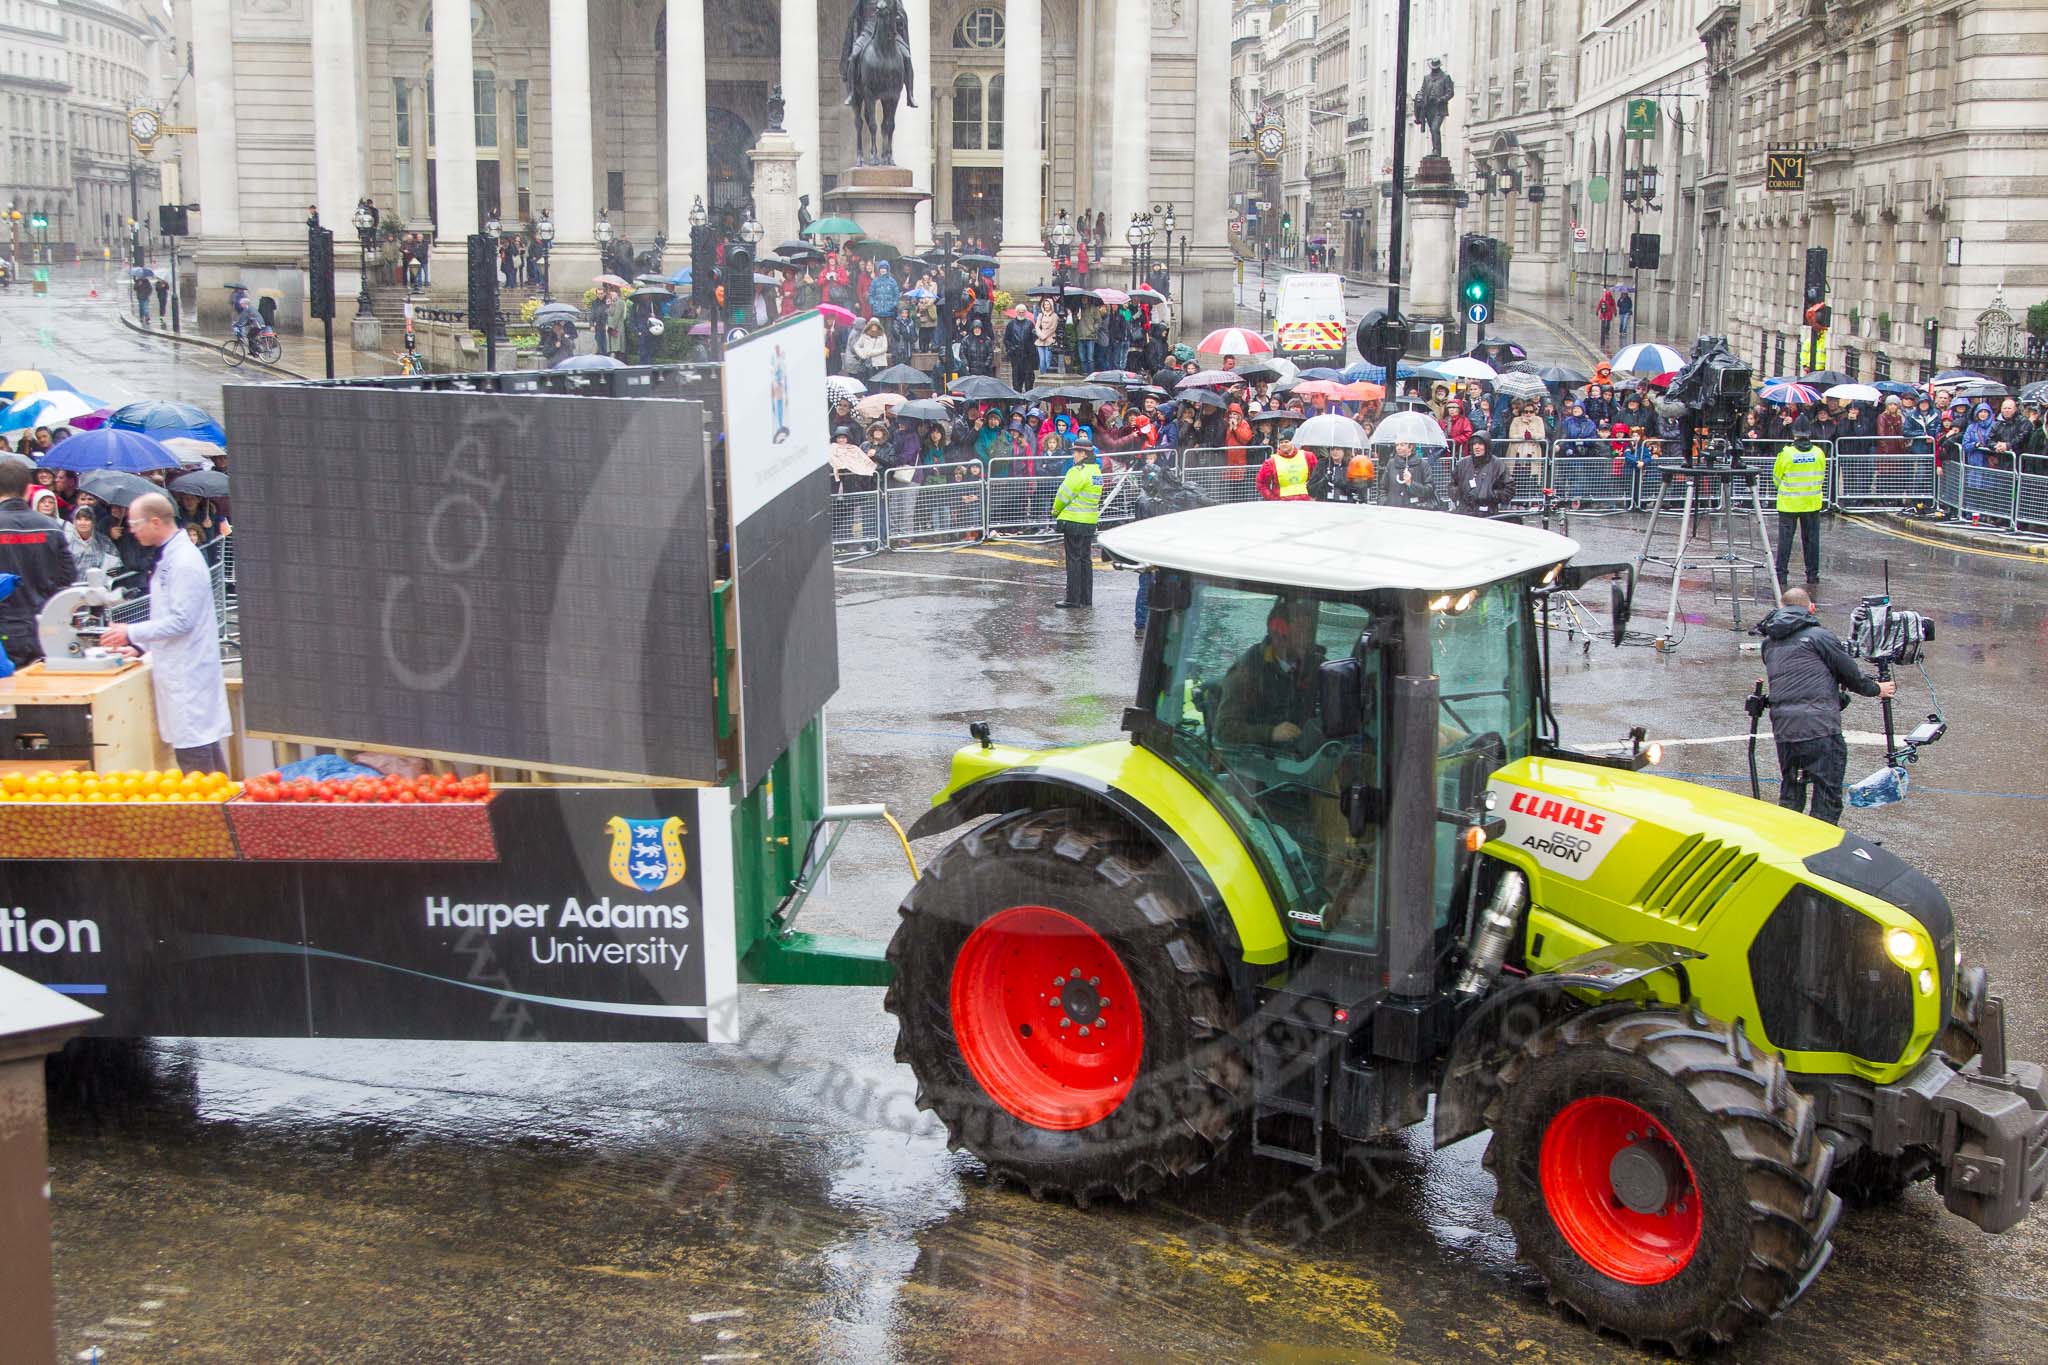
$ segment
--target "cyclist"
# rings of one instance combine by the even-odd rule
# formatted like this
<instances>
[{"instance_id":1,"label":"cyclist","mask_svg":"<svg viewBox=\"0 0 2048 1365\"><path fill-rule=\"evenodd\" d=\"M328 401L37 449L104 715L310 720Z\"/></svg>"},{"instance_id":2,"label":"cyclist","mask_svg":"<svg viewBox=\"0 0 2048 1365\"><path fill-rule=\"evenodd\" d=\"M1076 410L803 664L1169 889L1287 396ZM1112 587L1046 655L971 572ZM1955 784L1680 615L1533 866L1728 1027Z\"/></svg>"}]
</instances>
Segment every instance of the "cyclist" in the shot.
<instances>
[{"instance_id":1,"label":"cyclist","mask_svg":"<svg viewBox=\"0 0 2048 1365\"><path fill-rule=\"evenodd\" d=\"M236 291L232 303L234 313L231 330L234 337L242 342L244 346L253 351L255 340L266 326L248 291Z\"/></svg>"}]
</instances>

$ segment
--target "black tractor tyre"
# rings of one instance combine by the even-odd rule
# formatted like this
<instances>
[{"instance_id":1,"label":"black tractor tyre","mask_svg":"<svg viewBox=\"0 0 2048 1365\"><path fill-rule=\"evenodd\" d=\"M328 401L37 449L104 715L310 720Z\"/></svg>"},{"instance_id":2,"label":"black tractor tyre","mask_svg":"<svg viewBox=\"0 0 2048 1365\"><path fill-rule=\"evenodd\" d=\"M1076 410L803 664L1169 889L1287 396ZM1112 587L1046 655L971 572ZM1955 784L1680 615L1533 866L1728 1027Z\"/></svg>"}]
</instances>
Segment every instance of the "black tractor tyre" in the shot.
<instances>
[{"instance_id":1,"label":"black tractor tyre","mask_svg":"<svg viewBox=\"0 0 2048 1365\"><path fill-rule=\"evenodd\" d=\"M1798 1299L1827 1263L1841 1203L1828 1187L1835 1149L1817 1136L1810 1102L1792 1086L1779 1057L1754 1049L1738 1025L1724 1030L1699 1013L1616 1003L1579 1013L1540 1029L1504 1066L1485 1117L1494 1134L1483 1161L1497 1179L1496 1211L1516 1233L1519 1254L1545 1277L1551 1303L1565 1305L1596 1327L1615 1331L1639 1347L1655 1341L1681 1354L1732 1340L1744 1330L1771 1320ZM1681 1270L1659 1283L1637 1284L1611 1277L1582 1257L1558 1227L1540 1173L1542 1143L1551 1122L1573 1100L1612 1096L1648 1112L1684 1159L1695 1186L1700 1236Z\"/></svg>"},{"instance_id":2,"label":"black tractor tyre","mask_svg":"<svg viewBox=\"0 0 2048 1365\"><path fill-rule=\"evenodd\" d=\"M918 1081L916 1103L945 1123L950 1148L964 1148L983 1161L992 1177L1022 1185L1036 1198L1063 1197L1081 1204L1113 1194L1127 1200L1211 1166L1236 1138L1250 1104L1251 1081L1229 984L1182 872L1136 832L1107 819L1073 809L1004 814L972 830L932 859L900 908L901 920L886 955L896 971L883 1005L900 1020L895 1059L910 1065ZM1024 1121L989 1095L964 1058L951 1008L956 961L973 931L993 917L1018 906L1044 906L1079 920L1111 946L1132 983L1144 1037L1131 1088L1112 1111L1084 1127L1056 1130Z\"/></svg>"}]
</instances>

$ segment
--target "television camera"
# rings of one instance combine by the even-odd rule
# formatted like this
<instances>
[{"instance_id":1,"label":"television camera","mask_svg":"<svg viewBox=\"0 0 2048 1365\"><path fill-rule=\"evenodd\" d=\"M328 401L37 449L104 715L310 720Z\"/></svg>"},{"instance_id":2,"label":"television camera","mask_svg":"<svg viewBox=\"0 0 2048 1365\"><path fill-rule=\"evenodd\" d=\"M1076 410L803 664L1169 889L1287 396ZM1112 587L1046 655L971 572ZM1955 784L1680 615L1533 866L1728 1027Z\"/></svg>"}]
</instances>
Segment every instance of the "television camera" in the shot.
<instances>
[{"instance_id":1,"label":"television camera","mask_svg":"<svg viewBox=\"0 0 2048 1365\"><path fill-rule=\"evenodd\" d=\"M1669 386L1666 400L1658 406L1660 416L1678 419L1684 436L1678 455L1686 467L1723 465L1742 466L1740 435L1753 383L1753 369L1734 354L1724 337L1702 336L1695 341L1689 361Z\"/></svg>"}]
</instances>

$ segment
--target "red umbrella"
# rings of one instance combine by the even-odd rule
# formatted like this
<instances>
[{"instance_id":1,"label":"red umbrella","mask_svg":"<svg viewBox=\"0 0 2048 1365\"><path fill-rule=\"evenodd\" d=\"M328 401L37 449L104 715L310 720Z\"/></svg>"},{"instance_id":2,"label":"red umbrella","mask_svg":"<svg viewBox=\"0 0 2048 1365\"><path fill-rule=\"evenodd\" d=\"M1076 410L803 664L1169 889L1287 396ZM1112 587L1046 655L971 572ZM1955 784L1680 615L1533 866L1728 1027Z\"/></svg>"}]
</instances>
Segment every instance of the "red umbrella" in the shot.
<instances>
[{"instance_id":1,"label":"red umbrella","mask_svg":"<svg viewBox=\"0 0 2048 1365\"><path fill-rule=\"evenodd\" d=\"M829 320L845 325L851 325L858 321L857 316L851 311L839 305L827 303L817 305L817 311Z\"/></svg>"},{"instance_id":2,"label":"red umbrella","mask_svg":"<svg viewBox=\"0 0 2048 1365\"><path fill-rule=\"evenodd\" d=\"M1197 348L1198 352L1227 356L1244 356L1273 354L1273 345L1257 332L1237 327L1228 327L1215 330L1205 336Z\"/></svg>"}]
</instances>

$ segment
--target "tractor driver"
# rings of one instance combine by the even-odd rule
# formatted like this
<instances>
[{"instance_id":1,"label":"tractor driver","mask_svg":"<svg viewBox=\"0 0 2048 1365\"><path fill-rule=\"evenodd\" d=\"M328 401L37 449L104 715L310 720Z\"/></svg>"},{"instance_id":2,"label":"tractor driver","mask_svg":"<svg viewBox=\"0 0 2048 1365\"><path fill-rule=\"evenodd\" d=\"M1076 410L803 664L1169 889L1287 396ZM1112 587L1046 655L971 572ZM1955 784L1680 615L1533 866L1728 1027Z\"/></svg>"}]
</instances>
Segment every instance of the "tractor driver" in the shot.
<instances>
[{"instance_id":1,"label":"tractor driver","mask_svg":"<svg viewBox=\"0 0 2048 1365\"><path fill-rule=\"evenodd\" d=\"M1278 597L1267 617L1265 635L1241 656L1225 676L1217 719L1217 738L1226 745L1253 745L1290 756L1306 751L1303 735L1312 725L1317 699L1317 664L1321 655L1315 640L1316 606L1311 599Z\"/></svg>"}]
</instances>

